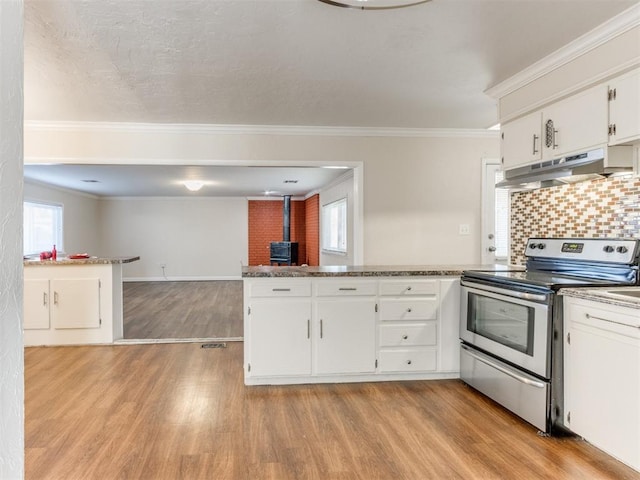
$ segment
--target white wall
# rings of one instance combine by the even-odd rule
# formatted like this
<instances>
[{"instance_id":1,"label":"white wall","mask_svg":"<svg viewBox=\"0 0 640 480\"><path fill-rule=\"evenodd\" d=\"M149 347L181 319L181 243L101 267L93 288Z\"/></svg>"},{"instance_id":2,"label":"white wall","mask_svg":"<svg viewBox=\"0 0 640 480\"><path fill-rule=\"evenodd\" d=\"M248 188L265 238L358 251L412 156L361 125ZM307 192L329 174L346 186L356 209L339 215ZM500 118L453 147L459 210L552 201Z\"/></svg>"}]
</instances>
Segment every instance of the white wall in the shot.
<instances>
[{"instance_id":1,"label":"white wall","mask_svg":"<svg viewBox=\"0 0 640 480\"><path fill-rule=\"evenodd\" d=\"M354 265L354 224L355 220L353 171L349 171L346 175L341 176L338 181L325 188L322 189L319 196L320 208L320 265ZM347 229L347 254L345 255L323 251L322 248L322 233L324 228L322 214L322 207L343 198L347 198L347 216L348 220Z\"/></svg>"},{"instance_id":2,"label":"white wall","mask_svg":"<svg viewBox=\"0 0 640 480\"><path fill-rule=\"evenodd\" d=\"M23 298L22 235L22 197L23 191L22 168L23 144L23 6L20 0L2 0L0 6L0 229L0 479L18 479L24 477L24 369L22 323Z\"/></svg>"},{"instance_id":3,"label":"white wall","mask_svg":"<svg viewBox=\"0 0 640 480\"><path fill-rule=\"evenodd\" d=\"M24 200L49 202L63 205L63 246L65 253L88 253L92 255L102 255L102 250L98 233L99 219L98 201L96 197L57 188L53 188L40 184L25 181L24 190ZM63 247L57 246L59 251Z\"/></svg>"},{"instance_id":4,"label":"white wall","mask_svg":"<svg viewBox=\"0 0 640 480\"><path fill-rule=\"evenodd\" d=\"M480 263L481 197L482 156L497 157L499 150L498 139L458 138L432 138L428 139L405 139L400 143L379 144L379 155L366 159L364 181L365 253L366 263L373 264L419 265L424 264L434 265L472 263ZM470 235L459 235L459 224L469 224Z\"/></svg>"},{"instance_id":5,"label":"white wall","mask_svg":"<svg viewBox=\"0 0 640 480\"><path fill-rule=\"evenodd\" d=\"M97 127L93 125L72 125L67 128L30 128L25 133L25 155L32 163L57 161L71 163L149 163L205 164L217 161L229 163L311 165L361 162L364 166L364 249L363 264L475 263L480 260L481 157L499 157L498 133L434 131L419 137L400 136L259 134L221 133L215 128L180 126ZM471 225L471 235L459 236L457 227L462 223Z\"/></svg>"},{"instance_id":6,"label":"white wall","mask_svg":"<svg viewBox=\"0 0 640 480\"><path fill-rule=\"evenodd\" d=\"M163 198L116 198L100 200L100 235L102 239L102 250L105 255L139 255L142 260L122 266L125 280L164 280L161 264L166 264L164 273L169 280L240 279L242 266L248 263L248 206L246 198L184 197L167 197Z\"/></svg>"}]
</instances>

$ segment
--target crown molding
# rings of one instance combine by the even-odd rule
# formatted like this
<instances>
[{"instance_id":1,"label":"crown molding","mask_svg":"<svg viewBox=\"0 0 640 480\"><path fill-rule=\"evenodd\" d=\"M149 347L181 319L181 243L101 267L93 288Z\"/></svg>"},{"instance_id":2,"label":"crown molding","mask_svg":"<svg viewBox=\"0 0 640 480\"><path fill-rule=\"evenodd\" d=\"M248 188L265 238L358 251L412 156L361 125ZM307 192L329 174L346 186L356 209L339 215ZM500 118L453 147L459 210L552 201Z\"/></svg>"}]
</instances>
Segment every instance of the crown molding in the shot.
<instances>
[{"instance_id":1,"label":"crown molding","mask_svg":"<svg viewBox=\"0 0 640 480\"><path fill-rule=\"evenodd\" d=\"M195 124L165 124L143 123L109 122L30 121L25 121L25 127L26 131L41 132L73 132L102 133L138 133L221 135L290 135L325 136L382 137L419 137L492 138L497 136L499 132L481 129L427 128L415 128L349 127L247 125Z\"/></svg>"},{"instance_id":2,"label":"crown molding","mask_svg":"<svg viewBox=\"0 0 640 480\"><path fill-rule=\"evenodd\" d=\"M509 78L487 89L484 93L496 100L517 90L572 61L584 54L604 44L614 38L640 25L640 3L638 3L552 53Z\"/></svg>"}]
</instances>

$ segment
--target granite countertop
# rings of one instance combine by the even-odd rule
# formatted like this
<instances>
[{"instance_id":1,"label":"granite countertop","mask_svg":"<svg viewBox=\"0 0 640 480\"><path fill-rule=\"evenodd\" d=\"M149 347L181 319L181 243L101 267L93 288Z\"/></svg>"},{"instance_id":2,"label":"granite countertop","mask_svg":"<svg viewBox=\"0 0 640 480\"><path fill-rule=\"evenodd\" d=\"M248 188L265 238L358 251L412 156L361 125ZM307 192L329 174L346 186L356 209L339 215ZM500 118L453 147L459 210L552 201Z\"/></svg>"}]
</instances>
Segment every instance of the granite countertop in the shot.
<instances>
[{"instance_id":1,"label":"granite countertop","mask_svg":"<svg viewBox=\"0 0 640 480\"><path fill-rule=\"evenodd\" d=\"M611 293L611 289L617 292L628 291L640 291L640 287L636 286L634 287L624 287L580 288L566 288L560 290L561 295L573 297L602 303L607 304L631 308L640 310L640 297L636 297Z\"/></svg>"},{"instance_id":2,"label":"granite countertop","mask_svg":"<svg viewBox=\"0 0 640 480\"><path fill-rule=\"evenodd\" d=\"M51 260L41 260L37 259L29 260L24 260L23 263L25 267L32 266L49 266L72 265L89 265L112 264L121 264L130 263L141 259L139 256L123 256L121 257L93 257L78 259L72 259L64 257L59 258L55 261Z\"/></svg>"},{"instance_id":3,"label":"granite countertop","mask_svg":"<svg viewBox=\"0 0 640 480\"><path fill-rule=\"evenodd\" d=\"M491 264L485 265L423 265L401 266L385 266L381 265L365 266L247 266L242 268L242 277L247 278L272 277L366 277L393 276L460 276L464 270L487 271L525 270L520 266Z\"/></svg>"}]
</instances>

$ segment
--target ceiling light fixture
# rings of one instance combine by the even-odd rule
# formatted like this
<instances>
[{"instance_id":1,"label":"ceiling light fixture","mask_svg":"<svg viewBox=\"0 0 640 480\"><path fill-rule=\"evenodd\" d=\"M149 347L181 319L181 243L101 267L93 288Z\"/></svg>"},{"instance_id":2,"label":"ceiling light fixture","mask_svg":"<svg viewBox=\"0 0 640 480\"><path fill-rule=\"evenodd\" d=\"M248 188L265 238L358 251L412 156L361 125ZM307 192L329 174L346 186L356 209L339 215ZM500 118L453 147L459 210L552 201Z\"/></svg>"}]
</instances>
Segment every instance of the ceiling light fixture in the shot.
<instances>
[{"instance_id":1,"label":"ceiling light fixture","mask_svg":"<svg viewBox=\"0 0 640 480\"><path fill-rule=\"evenodd\" d=\"M385 10L403 8L413 6L430 2L432 0L342 0L338 1L334 0L319 0L320 2L339 7L364 10Z\"/></svg>"},{"instance_id":2,"label":"ceiling light fixture","mask_svg":"<svg viewBox=\"0 0 640 480\"><path fill-rule=\"evenodd\" d=\"M194 192L199 190L204 186L204 182L197 180L188 180L183 182L184 186L189 190Z\"/></svg>"}]
</instances>

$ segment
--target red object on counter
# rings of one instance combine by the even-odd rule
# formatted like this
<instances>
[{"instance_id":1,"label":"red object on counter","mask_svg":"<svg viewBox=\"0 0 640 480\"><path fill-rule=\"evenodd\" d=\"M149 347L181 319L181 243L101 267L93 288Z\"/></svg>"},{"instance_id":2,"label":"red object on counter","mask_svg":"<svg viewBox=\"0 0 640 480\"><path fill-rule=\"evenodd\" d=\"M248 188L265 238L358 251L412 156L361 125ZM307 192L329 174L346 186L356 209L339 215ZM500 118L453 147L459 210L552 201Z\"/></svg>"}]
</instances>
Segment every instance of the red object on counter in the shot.
<instances>
[{"instance_id":1,"label":"red object on counter","mask_svg":"<svg viewBox=\"0 0 640 480\"><path fill-rule=\"evenodd\" d=\"M52 254L51 259L55 261L56 259L57 261L57 252L55 244L54 243L51 253Z\"/></svg>"}]
</instances>

